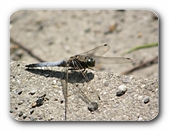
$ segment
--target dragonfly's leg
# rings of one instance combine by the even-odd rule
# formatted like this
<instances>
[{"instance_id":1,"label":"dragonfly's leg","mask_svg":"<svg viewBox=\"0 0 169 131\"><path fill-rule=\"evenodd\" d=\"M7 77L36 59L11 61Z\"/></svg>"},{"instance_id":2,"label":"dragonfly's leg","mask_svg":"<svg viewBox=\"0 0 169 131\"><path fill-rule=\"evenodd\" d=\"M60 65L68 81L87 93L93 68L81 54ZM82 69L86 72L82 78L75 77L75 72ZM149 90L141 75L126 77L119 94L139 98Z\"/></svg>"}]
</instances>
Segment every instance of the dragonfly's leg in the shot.
<instances>
[{"instance_id":1,"label":"dragonfly's leg","mask_svg":"<svg viewBox=\"0 0 169 131\"><path fill-rule=\"evenodd\" d=\"M86 71L86 69L85 67L82 71L82 72Z\"/></svg>"},{"instance_id":2,"label":"dragonfly's leg","mask_svg":"<svg viewBox=\"0 0 169 131\"><path fill-rule=\"evenodd\" d=\"M81 71L82 74L85 80L85 82L89 82L89 78L87 76L87 71L85 67L84 70Z\"/></svg>"},{"instance_id":3,"label":"dragonfly's leg","mask_svg":"<svg viewBox=\"0 0 169 131\"><path fill-rule=\"evenodd\" d=\"M92 68L88 67L89 69L93 71L98 71Z\"/></svg>"},{"instance_id":4,"label":"dragonfly's leg","mask_svg":"<svg viewBox=\"0 0 169 131\"><path fill-rule=\"evenodd\" d=\"M94 69L89 67L88 68L94 71Z\"/></svg>"}]
</instances>

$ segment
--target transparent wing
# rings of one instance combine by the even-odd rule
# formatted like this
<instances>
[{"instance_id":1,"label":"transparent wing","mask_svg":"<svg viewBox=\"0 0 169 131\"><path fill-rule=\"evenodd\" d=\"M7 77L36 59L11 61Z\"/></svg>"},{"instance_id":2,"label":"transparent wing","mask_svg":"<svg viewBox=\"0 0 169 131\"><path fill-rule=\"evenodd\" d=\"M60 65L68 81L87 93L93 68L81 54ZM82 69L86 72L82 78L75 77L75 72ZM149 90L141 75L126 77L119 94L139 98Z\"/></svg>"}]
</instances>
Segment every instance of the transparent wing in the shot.
<instances>
[{"instance_id":1,"label":"transparent wing","mask_svg":"<svg viewBox=\"0 0 169 131\"><path fill-rule=\"evenodd\" d=\"M80 55L89 56L93 58L93 60L94 58L96 63L109 64L117 64L132 63L133 61L133 60L129 58L121 57L100 57L107 52L110 48L110 46L106 44L105 44L101 46L99 46L93 49L83 53L79 54Z\"/></svg>"},{"instance_id":2,"label":"transparent wing","mask_svg":"<svg viewBox=\"0 0 169 131\"><path fill-rule=\"evenodd\" d=\"M80 55L93 56L101 56L107 52L110 48L110 46L106 44L105 44L101 46L99 46L93 49L83 53L79 54Z\"/></svg>"},{"instance_id":3,"label":"transparent wing","mask_svg":"<svg viewBox=\"0 0 169 131\"><path fill-rule=\"evenodd\" d=\"M94 58L96 63L109 64L118 64L131 63L133 62L133 60L129 58L121 57L105 57L93 56L93 58Z\"/></svg>"}]
</instances>

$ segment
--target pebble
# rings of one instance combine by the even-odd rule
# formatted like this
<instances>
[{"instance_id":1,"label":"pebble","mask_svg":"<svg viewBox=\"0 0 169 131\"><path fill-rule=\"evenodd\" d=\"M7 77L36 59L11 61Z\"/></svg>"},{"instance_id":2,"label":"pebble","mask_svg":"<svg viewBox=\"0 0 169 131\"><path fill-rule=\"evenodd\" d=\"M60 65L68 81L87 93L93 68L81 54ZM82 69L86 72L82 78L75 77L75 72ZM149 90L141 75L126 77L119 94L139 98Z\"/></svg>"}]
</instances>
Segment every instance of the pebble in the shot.
<instances>
[{"instance_id":1,"label":"pebble","mask_svg":"<svg viewBox=\"0 0 169 131\"><path fill-rule=\"evenodd\" d=\"M58 101L58 98L54 98L54 101Z\"/></svg>"},{"instance_id":2,"label":"pebble","mask_svg":"<svg viewBox=\"0 0 169 131\"><path fill-rule=\"evenodd\" d=\"M125 77L121 80L125 83L131 82L131 79L129 77Z\"/></svg>"},{"instance_id":3,"label":"pebble","mask_svg":"<svg viewBox=\"0 0 169 131\"><path fill-rule=\"evenodd\" d=\"M34 110L30 110L30 114L33 114Z\"/></svg>"},{"instance_id":4,"label":"pebble","mask_svg":"<svg viewBox=\"0 0 169 131\"><path fill-rule=\"evenodd\" d=\"M37 103L36 105L36 102L33 102L31 105L33 108L36 107Z\"/></svg>"},{"instance_id":5,"label":"pebble","mask_svg":"<svg viewBox=\"0 0 169 131\"><path fill-rule=\"evenodd\" d=\"M20 111L19 116L20 117L24 114L22 113L24 112Z\"/></svg>"},{"instance_id":6,"label":"pebble","mask_svg":"<svg viewBox=\"0 0 169 131\"><path fill-rule=\"evenodd\" d=\"M121 96L126 93L122 91L117 91L116 94L116 96Z\"/></svg>"},{"instance_id":7,"label":"pebble","mask_svg":"<svg viewBox=\"0 0 169 131\"><path fill-rule=\"evenodd\" d=\"M56 84L56 80L53 80L52 85L55 85Z\"/></svg>"},{"instance_id":8,"label":"pebble","mask_svg":"<svg viewBox=\"0 0 169 131\"><path fill-rule=\"evenodd\" d=\"M108 87L109 83L110 82L105 81L107 82L104 82L104 86L107 87Z\"/></svg>"},{"instance_id":9,"label":"pebble","mask_svg":"<svg viewBox=\"0 0 169 131\"><path fill-rule=\"evenodd\" d=\"M38 98L38 100L36 102L36 106L40 106L43 105L44 98Z\"/></svg>"},{"instance_id":10,"label":"pebble","mask_svg":"<svg viewBox=\"0 0 169 131\"><path fill-rule=\"evenodd\" d=\"M143 96L138 96L138 100L142 100Z\"/></svg>"},{"instance_id":11,"label":"pebble","mask_svg":"<svg viewBox=\"0 0 169 131\"><path fill-rule=\"evenodd\" d=\"M16 54L20 59L23 55L23 51L21 49L16 51Z\"/></svg>"},{"instance_id":12,"label":"pebble","mask_svg":"<svg viewBox=\"0 0 169 131\"><path fill-rule=\"evenodd\" d=\"M64 45L64 49L67 51L71 50L70 49L70 46L66 45L65 47Z\"/></svg>"},{"instance_id":13,"label":"pebble","mask_svg":"<svg viewBox=\"0 0 169 131\"><path fill-rule=\"evenodd\" d=\"M124 95L127 90L127 89L125 85L121 85L118 87L118 91L116 92L116 96L120 96Z\"/></svg>"},{"instance_id":14,"label":"pebble","mask_svg":"<svg viewBox=\"0 0 169 131\"><path fill-rule=\"evenodd\" d=\"M144 100L144 104L147 104L149 102L150 98L148 97L147 96Z\"/></svg>"},{"instance_id":15,"label":"pebble","mask_svg":"<svg viewBox=\"0 0 169 131\"><path fill-rule=\"evenodd\" d=\"M118 88L118 90L126 92L127 90L126 85L120 85Z\"/></svg>"},{"instance_id":16,"label":"pebble","mask_svg":"<svg viewBox=\"0 0 169 131\"><path fill-rule=\"evenodd\" d=\"M85 31L85 33L89 33L91 30L91 28L86 28Z\"/></svg>"},{"instance_id":17,"label":"pebble","mask_svg":"<svg viewBox=\"0 0 169 131\"><path fill-rule=\"evenodd\" d=\"M21 95L22 94L22 90L17 90L19 89L15 90L15 92L16 94Z\"/></svg>"},{"instance_id":18,"label":"pebble","mask_svg":"<svg viewBox=\"0 0 169 131\"><path fill-rule=\"evenodd\" d=\"M26 114L23 114L23 119L24 119L28 116Z\"/></svg>"},{"instance_id":19,"label":"pebble","mask_svg":"<svg viewBox=\"0 0 169 131\"><path fill-rule=\"evenodd\" d=\"M30 121L36 121L36 119L32 117L30 117Z\"/></svg>"},{"instance_id":20,"label":"pebble","mask_svg":"<svg viewBox=\"0 0 169 131\"><path fill-rule=\"evenodd\" d=\"M61 105L64 101L62 100L60 101Z\"/></svg>"},{"instance_id":21,"label":"pebble","mask_svg":"<svg viewBox=\"0 0 169 131\"><path fill-rule=\"evenodd\" d=\"M113 32L116 28L117 26L117 24L112 24L108 27L109 28L105 30L104 33L106 35Z\"/></svg>"},{"instance_id":22,"label":"pebble","mask_svg":"<svg viewBox=\"0 0 169 131\"><path fill-rule=\"evenodd\" d=\"M22 100L18 102L18 106L19 105L23 104L24 101Z\"/></svg>"},{"instance_id":23,"label":"pebble","mask_svg":"<svg viewBox=\"0 0 169 131\"><path fill-rule=\"evenodd\" d=\"M98 104L95 102L90 102L88 106L88 110L91 112L92 112L98 109Z\"/></svg>"},{"instance_id":24,"label":"pebble","mask_svg":"<svg viewBox=\"0 0 169 131\"><path fill-rule=\"evenodd\" d=\"M37 92L35 90L31 90L29 94L32 95L33 95Z\"/></svg>"},{"instance_id":25,"label":"pebble","mask_svg":"<svg viewBox=\"0 0 169 131\"><path fill-rule=\"evenodd\" d=\"M141 88L145 88L145 86L147 85L143 84L142 83Z\"/></svg>"}]
</instances>

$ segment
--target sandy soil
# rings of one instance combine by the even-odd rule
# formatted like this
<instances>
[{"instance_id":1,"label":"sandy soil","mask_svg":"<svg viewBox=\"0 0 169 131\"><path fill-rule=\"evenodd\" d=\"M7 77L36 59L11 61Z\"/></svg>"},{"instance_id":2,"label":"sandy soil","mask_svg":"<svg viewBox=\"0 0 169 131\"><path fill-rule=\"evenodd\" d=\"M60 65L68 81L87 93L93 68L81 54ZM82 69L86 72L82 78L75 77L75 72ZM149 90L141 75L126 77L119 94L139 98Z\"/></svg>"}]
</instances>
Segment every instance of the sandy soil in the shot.
<instances>
[{"instance_id":1,"label":"sandy soil","mask_svg":"<svg viewBox=\"0 0 169 131\"><path fill-rule=\"evenodd\" d=\"M18 11L12 14L10 20L10 36L17 41L31 52L40 58L44 61L58 61L64 59L68 59L70 56L84 52L96 47L105 43L109 44L111 48L104 56L121 56L122 53L136 46L157 42L158 42L158 29L159 31L158 22L158 16L154 13L150 11L146 10L125 10L127 11L119 10L79 10L81 11L73 10L21 10L23 11ZM100 64L96 66L96 70L105 70L109 72L121 73L131 68L136 65L154 58L154 57L158 56L158 47L154 47L152 48L144 49L125 55L125 57L129 57L133 59L133 64L123 64L121 65L113 64L108 65L104 64ZM27 52L15 44L11 42L10 48L11 52L11 60L16 60L25 61L30 63L39 62L38 60L33 57ZM132 72L132 74L145 78L158 78L158 64L155 64L148 67Z\"/></svg>"},{"instance_id":2,"label":"sandy soil","mask_svg":"<svg viewBox=\"0 0 169 131\"><path fill-rule=\"evenodd\" d=\"M158 16L153 12L146 10L61 10L21 10L12 14L10 18L10 36L11 38L10 47L10 114L14 119L24 121L60 121L64 120L77 121L132 121L148 121L153 119L158 115L159 105L158 101L159 96L158 91L158 63L149 66L135 71L127 76L119 75L123 72L143 62L148 61L159 55L158 47L139 50L124 56L133 59L133 63L125 64L98 64L94 69L98 71L89 71L90 82L88 83L82 82L77 84L77 80L81 77L75 73L70 74L68 87L69 89L67 116L66 116L64 103L65 101L59 75L63 74L58 67L51 70L44 71L40 70L30 71L25 70L25 64L36 63L42 61L58 61L63 59L67 59L71 56L84 52L101 45L105 43L109 44L110 50L103 56L112 57L117 57L122 55L126 51L136 46L158 42L159 40L159 36ZM77 91L72 91L75 86L77 90L81 89L90 100L98 103L98 111L92 113L87 109L87 105L83 99L79 99ZM118 96L119 89L125 86L125 94ZM74 85L78 84L78 88Z\"/></svg>"}]
</instances>

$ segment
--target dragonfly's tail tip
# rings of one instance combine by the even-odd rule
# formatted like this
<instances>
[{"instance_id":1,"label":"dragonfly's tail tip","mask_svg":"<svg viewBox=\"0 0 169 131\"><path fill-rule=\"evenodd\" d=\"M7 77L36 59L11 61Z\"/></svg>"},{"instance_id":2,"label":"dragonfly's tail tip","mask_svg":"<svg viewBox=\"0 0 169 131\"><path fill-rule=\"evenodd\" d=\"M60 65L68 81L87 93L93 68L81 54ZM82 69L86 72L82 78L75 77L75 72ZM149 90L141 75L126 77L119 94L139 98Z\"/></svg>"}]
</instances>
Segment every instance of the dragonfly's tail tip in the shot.
<instances>
[{"instance_id":1,"label":"dragonfly's tail tip","mask_svg":"<svg viewBox=\"0 0 169 131\"><path fill-rule=\"evenodd\" d=\"M29 64L24 66L28 69L32 67L37 67L33 64Z\"/></svg>"}]
</instances>

